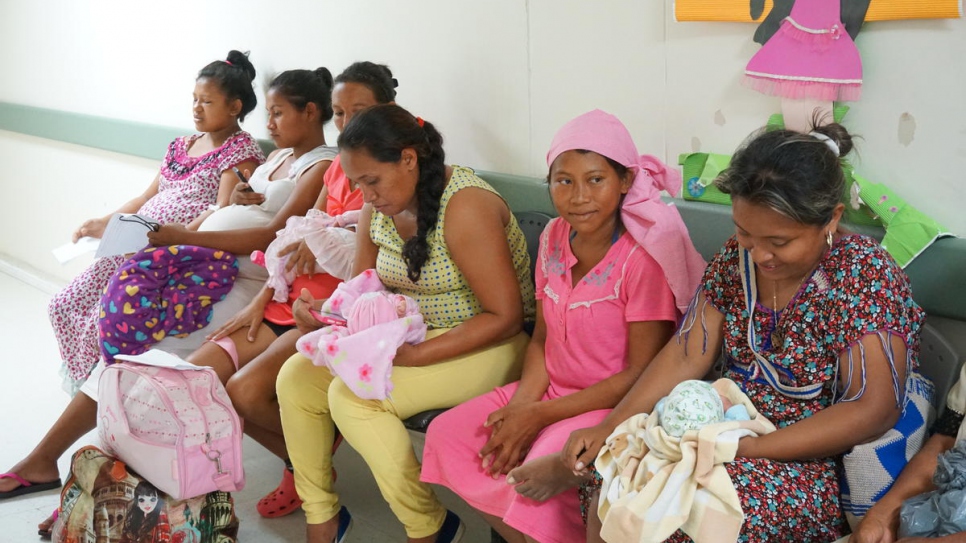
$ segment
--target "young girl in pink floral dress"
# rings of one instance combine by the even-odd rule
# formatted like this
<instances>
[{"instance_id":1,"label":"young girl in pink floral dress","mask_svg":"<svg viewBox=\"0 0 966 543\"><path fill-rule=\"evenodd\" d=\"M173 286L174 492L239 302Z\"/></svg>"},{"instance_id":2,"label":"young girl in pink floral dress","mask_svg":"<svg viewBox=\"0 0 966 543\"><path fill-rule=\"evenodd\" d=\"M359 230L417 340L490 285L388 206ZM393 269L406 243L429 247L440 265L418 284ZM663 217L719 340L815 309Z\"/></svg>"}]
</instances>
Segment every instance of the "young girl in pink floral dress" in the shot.
<instances>
[{"instance_id":1,"label":"young girl in pink floral dress","mask_svg":"<svg viewBox=\"0 0 966 543\"><path fill-rule=\"evenodd\" d=\"M536 271L537 325L527 351L521 380L464 403L436 418L427 432L421 480L447 486L484 514L484 518L509 541L574 542L584 540L575 479L562 465L558 455L572 431L602 421L671 334L696 285L705 264L692 245L678 212L660 201L659 190L676 190L681 178L652 156L639 156L628 131L615 116L596 110L572 120L557 133L548 155L550 196L560 217L550 222L542 235Z\"/></svg>"},{"instance_id":2,"label":"young girl in pink floral dress","mask_svg":"<svg viewBox=\"0 0 966 543\"><path fill-rule=\"evenodd\" d=\"M200 71L195 85L193 109L195 128L201 133L176 139L169 145L159 173L145 192L117 209L114 213L138 213L162 224L171 223L189 224L213 204L225 205L238 179L232 171L233 166L252 171L265 160L263 154L251 135L241 130L238 123L254 108L257 101L252 84L256 72L245 54L232 50L225 61L213 61ZM100 357L98 345L98 303L104 286L125 258L117 256L98 259L52 298L48 310L65 369L65 385L73 394L86 379ZM74 241L83 236L100 237L112 214L86 221L74 234Z\"/></svg>"}]
</instances>

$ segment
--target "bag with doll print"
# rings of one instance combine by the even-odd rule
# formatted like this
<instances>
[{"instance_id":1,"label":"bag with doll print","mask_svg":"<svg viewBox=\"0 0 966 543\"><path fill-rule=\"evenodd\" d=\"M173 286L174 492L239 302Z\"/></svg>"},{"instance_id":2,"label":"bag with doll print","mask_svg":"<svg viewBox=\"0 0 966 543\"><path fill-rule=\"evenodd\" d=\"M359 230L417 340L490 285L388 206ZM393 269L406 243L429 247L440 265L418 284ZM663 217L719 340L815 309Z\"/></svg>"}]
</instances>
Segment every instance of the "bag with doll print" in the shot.
<instances>
[{"instance_id":1,"label":"bag with doll print","mask_svg":"<svg viewBox=\"0 0 966 543\"><path fill-rule=\"evenodd\" d=\"M229 493L218 491L182 500L172 498L132 471L122 462L93 446L85 446L74 453L69 474L61 493L58 517L52 528L51 536L54 543L68 543L92 541L105 541L126 543L236 543L239 524L234 509L233 499Z\"/></svg>"}]
</instances>

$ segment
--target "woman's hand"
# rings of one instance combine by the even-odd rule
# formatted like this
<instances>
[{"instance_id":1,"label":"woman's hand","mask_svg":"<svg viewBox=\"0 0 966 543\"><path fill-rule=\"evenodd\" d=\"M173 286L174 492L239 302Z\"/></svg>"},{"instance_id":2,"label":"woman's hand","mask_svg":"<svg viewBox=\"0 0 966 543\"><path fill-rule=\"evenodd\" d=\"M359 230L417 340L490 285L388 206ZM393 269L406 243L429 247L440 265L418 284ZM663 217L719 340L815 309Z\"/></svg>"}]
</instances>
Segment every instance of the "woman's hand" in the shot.
<instances>
[{"instance_id":1,"label":"woman's hand","mask_svg":"<svg viewBox=\"0 0 966 543\"><path fill-rule=\"evenodd\" d=\"M243 182L239 182L234 187L230 195L229 203L233 205L258 205L264 202L265 198L264 194L254 192L249 183ZM246 175L249 175L246 170Z\"/></svg>"},{"instance_id":2,"label":"woman's hand","mask_svg":"<svg viewBox=\"0 0 966 543\"><path fill-rule=\"evenodd\" d=\"M605 444L607 438L613 430L603 423L595 426L578 430L571 433L561 453L561 457L565 466L578 476L587 475L589 465L595 461L598 454Z\"/></svg>"},{"instance_id":3,"label":"woman's hand","mask_svg":"<svg viewBox=\"0 0 966 543\"><path fill-rule=\"evenodd\" d=\"M418 358L417 353L417 348L413 345L404 342L397 350L395 355L392 360L393 366L408 367L414 367L418 365L417 362Z\"/></svg>"},{"instance_id":4,"label":"woman's hand","mask_svg":"<svg viewBox=\"0 0 966 543\"><path fill-rule=\"evenodd\" d=\"M157 231L148 231L147 235L150 246L161 247L173 245L191 245L190 238L194 232L187 229L184 225L178 224L166 224L160 226Z\"/></svg>"},{"instance_id":5,"label":"woman's hand","mask_svg":"<svg viewBox=\"0 0 966 543\"><path fill-rule=\"evenodd\" d=\"M310 313L310 309L318 309L317 305L321 306L321 300L315 300L308 289L303 288L300 293L299 297L293 302L292 307L293 316L298 330L304 334L308 333L321 328L324 326Z\"/></svg>"},{"instance_id":6,"label":"woman's hand","mask_svg":"<svg viewBox=\"0 0 966 543\"><path fill-rule=\"evenodd\" d=\"M896 542L899 525L898 509L894 510L891 514L883 514L880 509L872 507L863 518L849 540L849 543L892 543Z\"/></svg>"},{"instance_id":7,"label":"woman's hand","mask_svg":"<svg viewBox=\"0 0 966 543\"><path fill-rule=\"evenodd\" d=\"M483 469L493 477L507 473L522 462L537 436L546 426L539 415L540 402L511 403L504 407L496 410L488 416L483 426L491 429L491 436L479 453Z\"/></svg>"},{"instance_id":8,"label":"woman's hand","mask_svg":"<svg viewBox=\"0 0 966 543\"><path fill-rule=\"evenodd\" d=\"M748 436L740 438L738 445L736 452L736 457L747 458L759 458L760 454L755 451L755 445L757 445L757 436Z\"/></svg>"},{"instance_id":9,"label":"woman's hand","mask_svg":"<svg viewBox=\"0 0 966 543\"><path fill-rule=\"evenodd\" d=\"M73 233L72 240L75 244L81 237L89 236L95 238L101 238L109 221L109 217L104 217L87 220Z\"/></svg>"},{"instance_id":10,"label":"woman's hand","mask_svg":"<svg viewBox=\"0 0 966 543\"><path fill-rule=\"evenodd\" d=\"M849 543L895 543L894 533L882 519L868 517L863 519L857 530L850 536Z\"/></svg>"},{"instance_id":11,"label":"woman's hand","mask_svg":"<svg viewBox=\"0 0 966 543\"><path fill-rule=\"evenodd\" d=\"M210 334L206 335L206 340L215 340L223 338L232 334L241 328L248 327L249 330L247 336L248 342L254 342L258 330L264 318L264 312L265 306L261 297L257 297L244 308L233 316L223 325Z\"/></svg>"},{"instance_id":12,"label":"woman's hand","mask_svg":"<svg viewBox=\"0 0 966 543\"><path fill-rule=\"evenodd\" d=\"M279 257L289 256L285 267L286 272L293 272L297 275L312 275L317 272L315 256L304 241L288 245L279 252Z\"/></svg>"}]
</instances>

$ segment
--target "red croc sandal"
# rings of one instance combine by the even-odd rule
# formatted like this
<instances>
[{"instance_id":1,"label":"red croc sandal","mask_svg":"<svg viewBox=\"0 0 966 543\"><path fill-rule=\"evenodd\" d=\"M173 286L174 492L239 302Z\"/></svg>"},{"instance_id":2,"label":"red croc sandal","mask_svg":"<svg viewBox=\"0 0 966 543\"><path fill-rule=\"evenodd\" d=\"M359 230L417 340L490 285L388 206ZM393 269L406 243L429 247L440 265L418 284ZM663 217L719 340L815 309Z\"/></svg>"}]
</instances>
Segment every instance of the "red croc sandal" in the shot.
<instances>
[{"instance_id":1,"label":"red croc sandal","mask_svg":"<svg viewBox=\"0 0 966 543\"><path fill-rule=\"evenodd\" d=\"M256 505L256 509L261 516L267 518L277 518L293 513L301 507L302 501L299 497L296 491L293 472L283 467L283 477L277 488L261 499Z\"/></svg>"}]
</instances>

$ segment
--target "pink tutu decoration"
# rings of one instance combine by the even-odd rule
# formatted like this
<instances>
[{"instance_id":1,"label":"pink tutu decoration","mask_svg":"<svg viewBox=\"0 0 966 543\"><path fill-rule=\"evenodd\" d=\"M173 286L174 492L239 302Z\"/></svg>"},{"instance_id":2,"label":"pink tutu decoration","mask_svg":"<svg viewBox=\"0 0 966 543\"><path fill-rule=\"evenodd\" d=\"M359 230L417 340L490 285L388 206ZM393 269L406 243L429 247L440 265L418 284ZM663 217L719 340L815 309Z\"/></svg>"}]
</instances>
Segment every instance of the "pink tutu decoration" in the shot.
<instances>
[{"instance_id":1,"label":"pink tutu decoration","mask_svg":"<svg viewBox=\"0 0 966 543\"><path fill-rule=\"evenodd\" d=\"M792 99L806 99L826 101L857 101L861 96L862 68L859 52L840 19L840 0L797 0L789 16L783 20L780 28L750 60L745 71L745 83L761 93Z\"/></svg>"}]
</instances>

